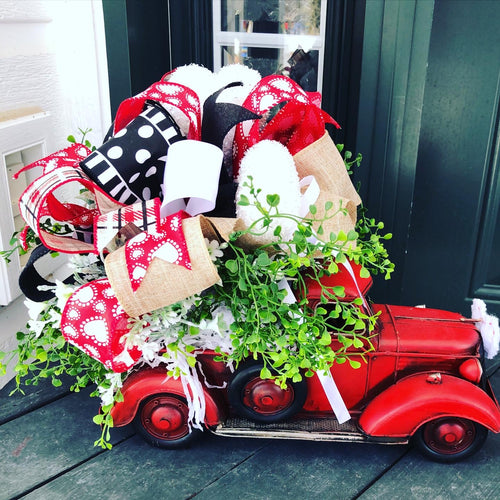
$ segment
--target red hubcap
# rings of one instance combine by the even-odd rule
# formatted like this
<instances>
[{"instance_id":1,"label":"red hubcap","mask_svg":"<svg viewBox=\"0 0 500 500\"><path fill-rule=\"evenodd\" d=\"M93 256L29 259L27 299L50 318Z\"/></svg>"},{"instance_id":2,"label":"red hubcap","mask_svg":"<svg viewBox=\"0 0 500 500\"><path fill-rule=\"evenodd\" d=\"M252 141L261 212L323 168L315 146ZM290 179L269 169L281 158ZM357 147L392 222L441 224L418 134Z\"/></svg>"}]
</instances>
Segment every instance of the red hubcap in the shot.
<instances>
[{"instance_id":1,"label":"red hubcap","mask_svg":"<svg viewBox=\"0 0 500 500\"><path fill-rule=\"evenodd\" d=\"M279 386L272 380L266 379L255 378L248 383L245 387L243 397L243 403L248 407L260 414L267 415L272 415L280 412L286 409L293 403L294 397L294 392L292 388L288 386L284 389Z\"/></svg>"},{"instance_id":2,"label":"red hubcap","mask_svg":"<svg viewBox=\"0 0 500 500\"><path fill-rule=\"evenodd\" d=\"M163 440L175 440L187 435L189 431L188 424L188 408L186 403L172 396L158 396L146 403L142 409L141 420L144 428L152 435Z\"/></svg>"},{"instance_id":3,"label":"red hubcap","mask_svg":"<svg viewBox=\"0 0 500 500\"><path fill-rule=\"evenodd\" d=\"M474 441L476 433L474 423L466 419L456 418L442 418L427 424L424 430L424 439L429 448L441 454L454 454L459 453L467 449Z\"/></svg>"}]
</instances>

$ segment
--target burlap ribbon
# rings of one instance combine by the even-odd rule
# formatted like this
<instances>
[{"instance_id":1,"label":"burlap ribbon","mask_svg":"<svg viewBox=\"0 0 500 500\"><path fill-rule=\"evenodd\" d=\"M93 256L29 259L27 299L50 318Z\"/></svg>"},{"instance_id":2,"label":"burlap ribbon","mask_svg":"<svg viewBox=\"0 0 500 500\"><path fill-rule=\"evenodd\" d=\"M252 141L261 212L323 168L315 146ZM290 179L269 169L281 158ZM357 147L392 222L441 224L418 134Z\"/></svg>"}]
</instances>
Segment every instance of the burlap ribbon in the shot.
<instances>
[{"instance_id":1,"label":"burlap ribbon","mask_svg":"<svg viewBox=\"0 0 500 500\"><path fill-rule=\"evenodd\" d=\"M170 263L155 257L150 264L139 288L134 293L128 274L124 247L119 248L108 256L105 261L105 267L107 276L119 302L128 315L135 317L177 302L202 291L217 283L220 279L217 270L210 257L204 238L216 239L220 236L208 219L201 216L187 218L182 221L182 226L188 249L192 269L190 270L182 266ZM220 227L223 232L229 230L231 223Z\"/></svg>"},{"instance_id":2,"label":"burlap ribbon","mask_svg":"<svg viewBox=\"0 0 500 500\"><path fill-rule=\"evenodd\" d=\"M323 238L328 240L331 231L336 234L341 230L346 233L355 228L357 213L357 206L361 203L361 199L350 179L343 160L337 148L327 132L322 137L293 156L297 171L301 179L312 174L320 186L320 193L316 202L317 212L313 218L320 219L325 216L325 203L329 201L333 203L333 207L330 213L334 213L340 206L347 210L347 214L339 213L323 223ZM305 217L313 217L310 213ZM320 223L316 223L316 230Z\"/></svg>"}]
</instances>

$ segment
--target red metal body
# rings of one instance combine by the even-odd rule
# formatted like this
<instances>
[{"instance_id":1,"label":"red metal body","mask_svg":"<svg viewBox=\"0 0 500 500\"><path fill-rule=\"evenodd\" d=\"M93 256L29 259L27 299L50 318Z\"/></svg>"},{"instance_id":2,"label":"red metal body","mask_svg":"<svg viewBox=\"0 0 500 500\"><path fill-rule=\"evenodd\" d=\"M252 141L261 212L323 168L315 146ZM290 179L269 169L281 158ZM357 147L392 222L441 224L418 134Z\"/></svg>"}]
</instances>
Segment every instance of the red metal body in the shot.
<instances>
[{"instance_id":1,"label":"red metal body","mask_svg":"<svg viewBox=\"0 0 500 500\"><path fill-rule=\"evenodd\" d=\"M168 378L164 370L160 368L155 369L147 368L130 375L124 383L122 390L124 400L113 407L112 413L115 426L122 426L131 422L134 418L141 402L150 396L158 394L172 394L183 397L185 393L180 379ZM227 414L225 402L218 393L207 388L205 389L206 409L206 426L214 426L221 422ZM222 366L224 366L220 363L213 361L213 357L216 353L211 353L212 363Z\"/></svg>"},{"instance_id":2,"label":"red metal body","mask_svg":"<svg viewBox=\"0 0 500 500\"><path fill-rule=\"evenodd\" d=\"M373 312L380 312L372 342L375 349L367 353L362 349L350 348L349 355L360 356L361 367L355 370L347 363L332 365L331 374L352 417L350 425L326 433L333 440L369 440L393 442L404 442L414 435L421 434L423 443L428 443L436 459L450 461L467 456L472 441L484 440L482 430L476 430L476 424L494 432L500 432L500 409L488 382L483 375L480 360L480 336L472 321L452 312L424 308L381 305L372 305ZM253 411L260 422L268 422L268 417L292 406L294 398L302 397L299 410L290 421L296 422L302 419L336 420L318 377L306 378L306 387L283 392L271 381L263 381L252 374L243 384L242 404L249 408L250 419ZM133 374L126 380L122 390L124 401L115 405L112 414L116 426L125 425L134 418L142 402L157 394L172 394L181 397L185 394L180 380L167 379L163 370L144 369ZM211 429L222 427L234 416L235 409L227 388L206 389L206 426ZM208 387L231 385L239 376L230 372L224 364L214 361L215 352L206 351L198 356ZM359 268L353 264L354 274L345 270L324 280L328 286L343 285L348 300L367 293L372 279L359 278ZM317 284L309 283L308 296L311 304L319 303L321 290ZM275 437L272 430L262 431L263 423L255 432L256 436ZM324 439L319 433L308 432L311 439ZM168 420L170 409L158 414ZM338 342L332 330L332 342L334 349ZM246 422L246 435L252 435ZM172 419L181 418L174 412Z\"/></svg>"}]
</instances>

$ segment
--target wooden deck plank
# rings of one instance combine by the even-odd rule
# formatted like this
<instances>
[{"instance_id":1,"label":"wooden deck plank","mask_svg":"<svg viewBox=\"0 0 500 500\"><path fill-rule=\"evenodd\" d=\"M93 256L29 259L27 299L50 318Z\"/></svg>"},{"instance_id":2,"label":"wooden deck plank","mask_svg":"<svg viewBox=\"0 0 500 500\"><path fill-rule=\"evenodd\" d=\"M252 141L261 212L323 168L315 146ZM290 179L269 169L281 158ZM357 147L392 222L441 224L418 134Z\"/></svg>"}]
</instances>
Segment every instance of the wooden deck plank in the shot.
<instances>
[{"instance_id":1,"label":"wooden deck plank","mask_svg":"<svg viewBox=\"0 0 500 500\"><path fill-rule=\"evenodd\" d=\"M267 442L262 440L236 439L227 439L209 436L203 438L190 449L166 450L151 447L138 437L134 436L84 464L45 485L23 498L34 500L39 499L64 500L73 499L104 498L108 500L116 500L150 498L160 498L164 500L175 500L195 498L198 492L230 471L256 453Z\"/></svg>"},{"instance_id":2,"label":"wooden deck plank","mask_svg":"<svg viewBox=\"0 0 500 500\"><path fill-rule=\"evenodd\" d=\"M99 437L100 429L91 421L98 408L98 399L87 396L91 389L87 389L83 392L71 394L0 426L0 453L2 457L0 464L0 476L2 483L0 490L0 499L8 499L21 494L52 477L59 475L84 461L101 453L100 449L93 446L94 441ZM117 429L113 437L115 441L130 435L130 430Z\"/></svg>"},{"instance_id":3,"label":"wooden deck plank","mask_svg":"<svg viewBox=\"0 0 500 500\"><path fill-rule=\"evenodd\" d=\"M196 500L217 500L223 498L244 498L248 500L299 498L311 500L316 499L332 499L339 500L352 498L407 451L406 446L387 446L367 444L317 442L303 441L275 441L256 453L246 461L196 495Z\"/></svg>"},{"instance_id":4,"label":"wooden deck plank","mask_svg":"<svg viewBox=\"0 0 500 500\"><path fill-rule=\"evenodd\" d=\"M362 500L389 498L393 500L419 500L426 499L441 500L465 498L469 499L496 500L500 497L500 480L498 475L500 468L500 435L494 435L489 437L482 450L472 457L456 464L440 464L426 460L413 450L358 498Z\"/></svg>"},{"instance_id":5,"label":"wooden deck plank","mask_svg":"<svg viewBox=\"0 0 500 500\"><path fill-rule=\"evenodd\" d=\"M360 500L367 500L385 498L406 500L430 498L437 500L468 498L469 499L496 500L500 498L500 434L494 434L490 432L486 442L481 450L470 458L455 464L441 464L429 461L413 450L360 496ZM500 369L490 378L496 395L500 395Z\"/></svg>"},{"instance_id":6,"label":"wooden deck plank","mask_svg":"<svg viewBox=\"0 0 500 500\"><path fill-rule=\"evenodd\" d=\"M9 396L10 393L17 387L14 379L8 382L0 391L0 424L24 414L48 403L56 400L68 394L72 379L69 377L60 377L64 384L54 388L50 379L41 380L37 386L23 386L22 389L25 394L17 392Z\"/></svg>"}]
</instances>

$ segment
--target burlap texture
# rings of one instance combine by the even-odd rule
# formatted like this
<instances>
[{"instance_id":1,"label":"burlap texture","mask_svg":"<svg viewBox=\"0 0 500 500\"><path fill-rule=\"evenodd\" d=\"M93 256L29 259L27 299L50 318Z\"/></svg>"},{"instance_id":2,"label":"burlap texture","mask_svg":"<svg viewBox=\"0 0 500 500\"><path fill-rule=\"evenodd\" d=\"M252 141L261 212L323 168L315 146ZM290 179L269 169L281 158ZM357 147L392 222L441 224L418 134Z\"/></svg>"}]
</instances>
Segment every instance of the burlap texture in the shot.
<instances>
[{"instance_id":1,"label":"burlap texture","mask_svg":"<svg viewBox=\"0 0 500 500\"><path fill-rule=\"evenodd\" d=\"M199 216L185 219L182 223L192 268L191 271L180 265L173 264L157 258L153 259L141 284L135 293L132 289L126 264L124 247L118 249L110 254L105 260L105 267L108 278L119 302L128 315L135 317L172 304L204 290L218 282L220 278L208 252L204 239L203 229L210 240L217 237L210 238L210 231L214 230L205 218Z\"/></svg>"},{"instance_id":2,"label":"burlap texture","mask_svg":"<svg viewBox=\"0 0 500 500\"><path fill-rule=\"evenodd\" d=\"M245 229L243 222L239 219L235 218L215 217L203 217L204 221L202 224L202 229L205 236L209 239L217 239L219 242L228 241L231 233Z\"/></svg>"},{"instance_id":3,"label":"burlap texture","mask_svg":"<svg viewBox=\"0 0 500 500\"><path fill-rule=\"evenodd\" d=\"M293 156L300 179L310 175L314 176L320 188L320 195L315 203L317 212L314 218L319 219L325 217L325 203L330 200L333 204L333 208L330 213L335 212L342 201L342 208L348 209L346 215L340 213L323 223L324 237L328 241L330 232L338 233L341 229L346 233L355 227L357 215L357 206L362 202L350 179L343 160L336 146L326 131L323 137ZM309 212L306 217L313 217ZM315 229L320 225L316 222Z\"/></svg>"}]
</instances>

